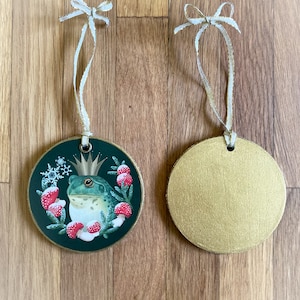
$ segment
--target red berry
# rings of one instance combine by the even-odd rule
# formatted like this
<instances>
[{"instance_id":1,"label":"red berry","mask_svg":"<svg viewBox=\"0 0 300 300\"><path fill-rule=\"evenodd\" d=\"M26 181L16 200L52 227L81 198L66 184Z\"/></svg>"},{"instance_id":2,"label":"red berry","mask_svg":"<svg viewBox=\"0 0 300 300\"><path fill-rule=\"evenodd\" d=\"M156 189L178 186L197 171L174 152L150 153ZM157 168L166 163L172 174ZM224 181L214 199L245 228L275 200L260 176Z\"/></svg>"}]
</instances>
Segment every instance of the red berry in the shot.
<instances>
[{"instance_id":1,"label":"red berry","mask_svg":"<svg viewBox=\"0 0 300 300\"><path fill-rule=\"evenodd\" d=\"M79 230L83 228L85 226L82 223L73 221L74 222L70 222L67 226L66 230L67 234L71 239L75 239Z\"/></svg>"},{"instance_id":2,"label":"red berry","mask_svg":"<svg viewBox=\"0 0 300 300\"><path fill-rule=\"evenodd\" d=\"M121 173L121 174L117 176L117 183L120 187L122 184L122 183L126 186L130 186L132 184L133 180L130 174L126 173Z\"/></svg>"},{"instance_id":3,"label":"red berry","mask_svg":"<svg viewBox=\"0 0 300 300\"><path fill-rule=\"evenodd\" d=\"M129 218L132 214L132 209L130 205L128 203L124 202L120 202L120 203L116 205L114 211L116 215L120 215L121 214L125 216L127 218Z\"/></svg>"},{"instance_id":4,"label":"red berry","mask_svg":"<svg viewBox=\"0 0 300 300\"><path fill-rule=\"evenodd\" d=\"M55 202L56 198L58 197L59 191L58 187L49 187L42 193L41 198L41 203L44 209L47 210L50 205Z\"/></svg>"},{"instance_id":5,"label":"red berry","mask_svg":"<svg viewBox=\"0 0 300 300\"><path fill-rule=\"evenodd\" d=\"M87 231L90 233L95 233L100 231L101 227L100 223L97 221L92 221L88 223L87 226Z\"/></svg>"},{"instance_id":6,"label":"red berry","mask_svg":"<svg viewBox=\"0 0 300 300\"><path fill-rule=\"evenodd\" d=\"M57 217L61 216L62 208L63 208L60 204L54 203L50 205L49 204L48 211L52 212L54 216Z\"/></svg>"},{"instance_id":7,"label":"red berry","mask_svg":"<svg viewBox=\"0 0 300 300\"><path fill-rule=\"evenodd\" d=\"M117 174L119 175L124 173L129 174L130 174L130 169L127 165L123 164L121 165L117 168Z\"/></svg>"}]
</instances>

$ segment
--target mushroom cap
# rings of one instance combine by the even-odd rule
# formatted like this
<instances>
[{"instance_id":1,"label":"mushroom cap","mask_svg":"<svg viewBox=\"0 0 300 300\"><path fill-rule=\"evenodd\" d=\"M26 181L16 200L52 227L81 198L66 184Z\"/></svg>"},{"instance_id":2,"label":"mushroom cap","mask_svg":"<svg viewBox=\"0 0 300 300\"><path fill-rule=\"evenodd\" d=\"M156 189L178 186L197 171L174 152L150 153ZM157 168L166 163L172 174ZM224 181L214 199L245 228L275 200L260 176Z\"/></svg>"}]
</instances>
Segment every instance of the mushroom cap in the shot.
<instances>
[{"instance_id":1,"label":"mushroom cap","mask_svg":"<svg viewBox=\"0 0 300 300\"><path fill-rule=\"evenodd\" d=\"M125 186L130 186L132 184L133 180L131 175L127 173L121 173L121 174L117 176L117 182L120 187L123 183L124 185Z\"/></svg>"},{"instance_id":2,"label":"mushroom cap","mask_svg":"<svg viewBox=\"0 0 300 300\"><path fill-rule=\"evenodd\" d=\"M117 169L117 174L119 175L124 173L129 174L130 172L130 168L125 164L120 165Z\"/></svg>"},{"instance_id":3,"label":"mushroom cap","mask_svg":"<svg viewBox=\"0 0 300 300\"><path fill-rule=\"evenodd\" d=\"M84 226L83 224L79 222L73 221L74 222L70 222L67 226L66 230L67 234L69 237L70 238L75 239L79 230L83 228Z\"/></svg>"},{"instance_id":4,"label":"mushroom cap","mask_svg":"<svg viewBox=\"0 0 300 300\"><path fill-rule=\"evenodd\" d=\"M47 210L50 205L55 202L58 196L59 192L59 188L57 187L48 187L48 188L44 190L41 196L41 203L44 209Z\"/></svg>"},{"instance_id":5,"label":"mushroom cap","mask_svg":"<svg viewBox=\"0 0 300 300\"><path fill-rule=\"evenodd\" d=\"M132 214L132 209L130 205L128 203L124 202L120 202L120 203L116 205L114 211L116 215L120 215L121 214L125 216L127 218L131 216Z\"/></svg>"},{"instance_id":6,"label":"mushroom cap","mask_svg":"<svg viewBox=\"0 0 300 300\"><path fill-rule=\"evenodd\" d=\"M87 226L87 231L90 233L95 233L100 231L101 227L100 223L96 220L94 221L92 221L88 222L86 226Z\"/></svg>"},{"instance_id":7,"label":"mushroom cap","mask_svg":"<svg viewBox=\"0 0 300 300\"><path fill-rule=\"evenodd\" d=\"M48 212L49 211L56 217L62 216L61 215L63 206L55 202L51 204L50 204L48 208Z\"/></svg>"}]
</instances>

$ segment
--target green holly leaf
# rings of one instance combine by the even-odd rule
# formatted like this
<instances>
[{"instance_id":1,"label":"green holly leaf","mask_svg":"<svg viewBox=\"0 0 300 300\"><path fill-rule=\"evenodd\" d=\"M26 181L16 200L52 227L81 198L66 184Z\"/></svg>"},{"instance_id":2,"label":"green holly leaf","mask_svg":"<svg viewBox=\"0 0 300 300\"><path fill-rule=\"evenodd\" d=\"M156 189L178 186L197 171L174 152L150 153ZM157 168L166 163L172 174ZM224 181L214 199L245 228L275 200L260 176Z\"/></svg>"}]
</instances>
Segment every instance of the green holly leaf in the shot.
<instances>
[{"instance_id":1,"label":"green holly leaf","mask_svg":"<svg viewBox=\"0 0 300 300\"><path fill-rule=\"evenodd\" d=\"M111 166L112 171L113 170L117 170L118 166Z\"/></svg>"}]
</instances>

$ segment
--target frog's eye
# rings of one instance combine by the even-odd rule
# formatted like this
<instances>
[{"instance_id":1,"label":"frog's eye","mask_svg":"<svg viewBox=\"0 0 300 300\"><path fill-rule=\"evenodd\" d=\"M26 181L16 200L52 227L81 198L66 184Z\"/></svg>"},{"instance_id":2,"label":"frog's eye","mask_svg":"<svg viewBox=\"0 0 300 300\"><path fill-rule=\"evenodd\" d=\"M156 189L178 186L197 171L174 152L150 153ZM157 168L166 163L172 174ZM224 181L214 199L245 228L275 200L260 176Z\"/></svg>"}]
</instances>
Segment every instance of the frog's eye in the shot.
<instances>
[{"instance_id":1,"label":"frog's eye","mask_svg":"<svg viewBox=\"0 0 300 300\"><path fill-rule=\"evenodd\" d=\"M92 187L93 185L93 180L90 178L86 178L84 181L85 186L88 187Z\"/></svg>"}]
</instances>

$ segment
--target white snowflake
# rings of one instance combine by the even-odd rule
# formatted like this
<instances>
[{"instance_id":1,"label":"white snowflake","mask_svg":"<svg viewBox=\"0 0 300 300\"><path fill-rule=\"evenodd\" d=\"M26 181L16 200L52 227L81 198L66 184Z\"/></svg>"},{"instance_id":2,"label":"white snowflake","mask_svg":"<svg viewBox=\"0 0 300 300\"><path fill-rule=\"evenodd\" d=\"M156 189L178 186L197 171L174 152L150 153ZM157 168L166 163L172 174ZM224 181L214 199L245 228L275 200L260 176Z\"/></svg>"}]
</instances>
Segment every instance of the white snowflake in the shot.
<instances>
[{"instance_id":1,"label":"white snowflake","mask_svg":"<svg viewBox=\"0 0 300 300\"><path fill-rule=\"evenodd\" d=\"M40 172L40 174L44 176L44 178L45 182L56 185L56 184L58 180L63 178L65 177L61 175L59 171L60 169L60 167L59 166L55 168L51 167L51 166L48 162L48 167L47 171L43 172Z\"/></svg>"},{"instance_id":2,"label":"white snowflake","mask_svg":"<svg viewBox=\"0 0 300 300\"><path fill-rule=\"evenodd\" d=\"M61 167L66 164L66 162L65 157L62 157L58 156L58 157L55 161L58 167L59 166Z\"/></svg>"},{"instance_id":3,"label":"white snowflake","mask_svg":"<svg viewBox=\"0 0 300 300\"><path fill-rule=\"evenodd\" d=\"M65 165L61 166L62 175L64 175L69 176L72 171L70 168L72 167L69 165L63 164Z\"/></svg>"}]
</instances>

